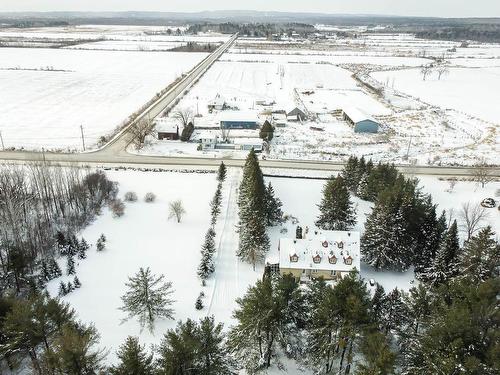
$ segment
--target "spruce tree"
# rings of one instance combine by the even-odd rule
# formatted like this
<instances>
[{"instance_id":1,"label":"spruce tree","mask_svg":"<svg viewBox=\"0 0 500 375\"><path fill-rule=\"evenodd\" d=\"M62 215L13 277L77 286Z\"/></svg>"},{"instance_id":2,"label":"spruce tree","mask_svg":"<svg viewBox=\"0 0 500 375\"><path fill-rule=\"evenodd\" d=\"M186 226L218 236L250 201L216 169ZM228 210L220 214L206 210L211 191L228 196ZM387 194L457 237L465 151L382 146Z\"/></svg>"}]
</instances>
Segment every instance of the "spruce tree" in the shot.
<instances>
[{"instance_id":1,"label":"spruce tree","mask_svg":"<svg viewBox=\"0 0 500 375\"><path fill-rule=\"evenodd\" d=\"M408 312L402 298L402 293L396 288L389 293L387 295L384 302L382 312L382 327L385 331L386 335L394 330L399 331L408 319Z\"/></svg>"},{"instance_id":2,"label":"spruce tree","mask_svg":"<svg viewBox=\"0 0 500 375\"><path fill-rule=\"evenodd\" d=\"M58 295L60 296L64 296L68 294L67 286L62 280L59 285Z\"/></svg>"},{"instance_id":3,"label":"spruce tree","mask_svg":"<svg viewBox=\"0 0 500 375\"><path fill-rule=\"evenodd\" d=\"M462 251L459 257L459 275L470 280L473 284L481 282L491 278L498 278L500 275L500 246L495 239L495 234L489 226L480 231L468 241L466 242Z\"/></svg>"},{"instance_id":4,"label":"spruce tree","mask_svg":"<svg viewBox=\"0 0 500 375\"><path fill-rule=\"evenodd\" d=\"M215 251L215 243L214 238L211 231L208 231L205 238L205 242L202 247L201 254L201 258L200 263L198 269L198 275L202 281L205 281L215 270L213 259L213 255Z\"/></svg>"},{"instance_id":5,"label":"spruce tree","mask_svg":"<svg viewBox=\"0 0 500 375\"><path fill-rule=\"evenodd\" d=\"M170 307L174 301L169 297L173 294L172 283L164 281L164 275L156 276L151 273L149 267L145 269L141 267L138 273L131 277L129 277L129 281L126 285L128 289L125 295L121 296L123 305L120 309L128 314L124 321L137 316L142 330L147 325L150 332L153 332L155 319L162 318L173 319L174 310Z\"/></svg>"},{"instance_id":6,"label":"spruce tree","mask_svg":"<svg viewBox=\"0 0 500 375\"><path fill-rule=\"evenodd\" d=\"M358 158L354 156L350 156L343 169L341 175L345 181L346 185L350 191L354 193L358 190L357 177L357 172Z\"/></svg>"},{"instance_id":7,"label":"spruce tree","mask_svg":"<svg viewBox=\"0 0 500 375\"><path fill-rule=\"evenodd\" d=\"M112 367L110 370L111 375L155 375L155 368L152 354L148 354L144 346L140 346L138 337L128 336L124 344L121 345L117 353L119 361L117 365Z\"/></svg>"},{"instance_id":8,"label":"spruce tree","mask_svg":"<svg viewBox=\"0 0 500 375\"><path fill-rule=\"evenodd\" d=\"M81 283L78 277L76 276L75 275L73 282L74 288L76 289L81 287Z\"/></svg>"},{"instance_id":9,"label":"spruce tree","mask_svg":"<svg viewBox=\"0 0 500 375\"><path fill-rule=\"evenodd\" d=\"M460 249L459 244L457 224L455 220L448 230L439 248L435 257L432 261L431 265L426 269L422 275L422 279L429 282L433 285L438 285L446 282L457 275L458 271L458 257Z\"/></svg>"},{"instance_id":10,"label":"spruce tree","mask_svg":"<svg viewBox=\"0 0 500 375\"><path fill-rule=\"evenodd\" d=\"M74 287L71 281L68 281L66 285L66 287L67 293L71 293L74 289Z\"/></svg>"},{"instance_id":11,"label":"spruce tree","mask_svg":"<svg viewBox=\"0 0 500 375\"><path fill-rule=\"evenodd\" d=\"M78 258L81 259L85 259L87 255L86 254L87 251L90 247L87 242L84 238L82 238L78 246Z\"/></svg>"},{"instance_id":12,"label":"spruce tree","mask_svg":"<svg viewBox=\"0 0 500 375\"><path fill-rule=\"evenodd\" d=\"M198 368L199 374L210 375L229 375L234 374L234 364L225 344L225 337L223 329L223 324L219 323L220 324L215 323L214 316L206 317L200 320L196 335L199 349L198 353L199 363Z\"/></svg>"},{"instance_id":13,"label":"spruce tree","mask_svg":"<svg viewBox=\"0 0 500 375\"><path fill-rule=\"evenodd\" d=\"M196 310L200 310L203 309L204 305L203 304L203 297L204 295L202 291L199 296L198 296L196 300L195 305Z\"/></svg>"},{"instance_id":14,"label":"spruce tree","mask_svg":"<svg viewBox=\"0 0 500 375\"><path fill-rule=\"evenodd\" d=\"M62 272L57 262L54 258L51 258L49 264L49 271L51 275L52 279L62 276Z\"/></svg>"},{"instance_id":15,"label":"spruce tree","mask_svg":"<svg viewBox=\"0 0 500 375\"><path fill-rule=\"evenodd\" d=\"M362 260L377 269L387 269L406 270L409 266L404 257L402 245L406 229L403 222L403 216L399 208L395 213L386 202L378 201L375 205L365 224L365 232L361 241Z\"/></svg>"},{"instance_id":16,"label":"spruce tree","mask_svg":"<svg viewBox=\"0 0 500 375\"><path fill-rule=\"evenodd\" d=\"M99 252L105 250L106 238L104 234L101 234L101 235L98 239L96 243L96 250L99 251Z\"/></svg>"},{"instance_id":17,"label":"spruce tree","mask_svg":"<svg viewBox=\"0 0 500 375\"><path fill-rule=\"evenodd\" d=\"M218 215L220 214L221 208L222 199L221 184L219 183L213 198L211 202L210 201L211 215L211 225L214 226L216 225Z\"/></svg>"},{"instance_id":18,"label":"spruce tree","mask_svg":"<svg viewBox=\"0 0 500 375\"><path fill-rule=\"evenodd\" d=\"M239 226L239 238L240 236L238 255L241 259L253 264L254 270L257 262L261 261L269 248L269 239L266 232L266 206L265 202L266 190L262 173L254 150L252 149L249 153L243 169L243 177L240 185L238 198L239 214L240 221Z\"/></svg>"},{"instance_id":19,"label":"spruce tree","mask_svg":"<svg viewBox=\"0 0 500 375\"><path fill-rule=\"evenodd\" d=\"M268 226L272 226L276 225L282 221L283 212L281 208L282 204L281 200L276 196L273 187L270 181L267 187L265 195L266 195L265 201L266 205L266 220Z\"/></svg>"},{"instance_id":20,"label":"spruce tree","mask_svg":"<svg viewBox=\"0 0 500 375\"><path fill-rule=\"evenodd\" d=\"M225 181L227 173L227 169L224 163L225 162L221 162L221 163L218 170L217 175L217 179L220 183L221 182Z\"/></svg>"},{"instance_id":21,"label":"spruce tree","mask_svg":"<svg viewBox=\"0 0 500 375\"><path fill-rule=\"evenodd\" d=\"M355 211L352 206L348 189L344 181L343 177L339 176L330 178L323 189L323 197L319 206L320 214L316 223L318 227L324 230L338 230L343 231L351 229L356 222L355 217Z\"/></svg>"},{"instance_id":22,"label":"spruce tree","mask_svg":"<svg viewBox=\"0 0 500 375\"><path fill-rule=\"evenodd\" d=\"M67 275L71 275L75 274L75 263L73 257L74 256L68 255L67 260Z\"/></svg>"},{"instance_id":23,"label":"spruce tree","mask_svg":"<svg viewBox=\"0 0 500 375\"><path fill-rule=\"evenodd\" d=\"M375 291L372 298L372 311L374 320L382 326L383 315L385 310L386 296L383 286L377 283Z\"/></svg>"}]
</instances>

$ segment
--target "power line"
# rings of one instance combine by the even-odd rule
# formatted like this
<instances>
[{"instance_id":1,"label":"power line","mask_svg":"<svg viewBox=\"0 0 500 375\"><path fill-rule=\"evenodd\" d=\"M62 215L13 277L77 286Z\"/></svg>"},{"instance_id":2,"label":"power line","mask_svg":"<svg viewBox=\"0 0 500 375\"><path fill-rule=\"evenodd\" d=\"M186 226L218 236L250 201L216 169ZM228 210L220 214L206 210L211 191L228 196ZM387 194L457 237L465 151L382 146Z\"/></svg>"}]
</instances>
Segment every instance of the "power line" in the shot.
<instances>
[{"instance_id":1,"label":"power line","mask_svg":"<svg viewBox=\"0 0 500 375\"><path fill-rule=\"evenodd\" d=\"M2 133L0 130L0 141L2 146L2 150L5 151L4 141L3 140Z\"/></svg>"}]
</instances>

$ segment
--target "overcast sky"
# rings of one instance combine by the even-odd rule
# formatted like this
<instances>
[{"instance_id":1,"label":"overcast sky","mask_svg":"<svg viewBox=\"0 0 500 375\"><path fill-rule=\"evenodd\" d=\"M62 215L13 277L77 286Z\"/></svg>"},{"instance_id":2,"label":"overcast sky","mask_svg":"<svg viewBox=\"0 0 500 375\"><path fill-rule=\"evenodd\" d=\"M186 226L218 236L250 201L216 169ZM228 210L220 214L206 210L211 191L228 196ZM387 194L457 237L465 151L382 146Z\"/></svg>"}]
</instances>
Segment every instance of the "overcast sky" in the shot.
<instances>
[{"instance_id":1,"label":"overcast sky","mask_svg":"<svg viewBox=\"0 0 500 375\"><path fill-rule=\"evenodd\" d=\"M500 17L500 0L254 0L250 1L232 0L85 0L0 0L0 11L119 11L128 10L151 11L169 11L174 12L212 10L242 10L297 11L335 13L399 15L420 16L461 17Z\"/></svg>"}]
</instances>

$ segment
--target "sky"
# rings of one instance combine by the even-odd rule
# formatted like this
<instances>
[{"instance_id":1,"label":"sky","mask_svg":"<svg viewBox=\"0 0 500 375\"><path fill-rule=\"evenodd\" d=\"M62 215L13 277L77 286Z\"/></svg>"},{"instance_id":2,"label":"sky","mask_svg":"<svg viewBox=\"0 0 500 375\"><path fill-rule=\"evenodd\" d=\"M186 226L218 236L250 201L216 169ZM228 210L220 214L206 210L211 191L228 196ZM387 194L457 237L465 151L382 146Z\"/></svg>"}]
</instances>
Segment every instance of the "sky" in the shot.
<instances>
[{"instance_id":1,"label":"sky","mask_svg":"<svg viewBox=\"0 0 500 375\"><path fill-rule=\"evenodd\" d=\"M83 0L0 0L0 11L124 11L128 10L147 11L186 12L209 10L249 10L306 12L391 15L414 16L461 17L500 17L500 0L355 0L255 0L249 1L231 0Z\"/></svg>"}]
</instances>

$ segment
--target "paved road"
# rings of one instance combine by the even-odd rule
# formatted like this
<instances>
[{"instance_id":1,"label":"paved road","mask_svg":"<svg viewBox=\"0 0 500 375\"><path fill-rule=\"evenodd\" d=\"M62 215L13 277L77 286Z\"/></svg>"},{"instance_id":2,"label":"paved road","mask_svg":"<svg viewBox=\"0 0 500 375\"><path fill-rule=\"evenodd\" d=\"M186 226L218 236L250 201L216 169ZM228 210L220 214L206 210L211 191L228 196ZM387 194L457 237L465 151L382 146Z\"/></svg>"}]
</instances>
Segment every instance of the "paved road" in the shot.
<instances>
[{"instance_id":1,"label":"paved road","mask_svg":"<svg viewBox=\"0 0 500 375\"><path fill-rule=\"evenodd\" d=\"M17 151L0 151L0 162L7 162L24 163L44 160L51 162L63 164L118 167L116 166L147 166L151 167L164 166L177 166L211 168L220 165L220 159L196 157L169 157L136 155L127 153L126 149L130 142L129 128L125 128L112 140L99 150L83 153L64 153ZM180 81L140 114L129 126L133 126L138 121L146 117L153 118L162 112L178 98L180 94L189 89L194 82L234 43L239 35L235 34L230 39L202 61L194 68ZM322 161L284 160L261 160L261 166L269 168L319 170L324 171L339 171L343 168L343 163ZM419 166L413 167L399 166L401 171L418 175L433 175L466 176L470 175L470 167L441 167ZM223 159L228 166L242 166L245 161L237 159ZM500 177L500 167L491 168L493 175Z\"/></svg>"}]
</instances>

